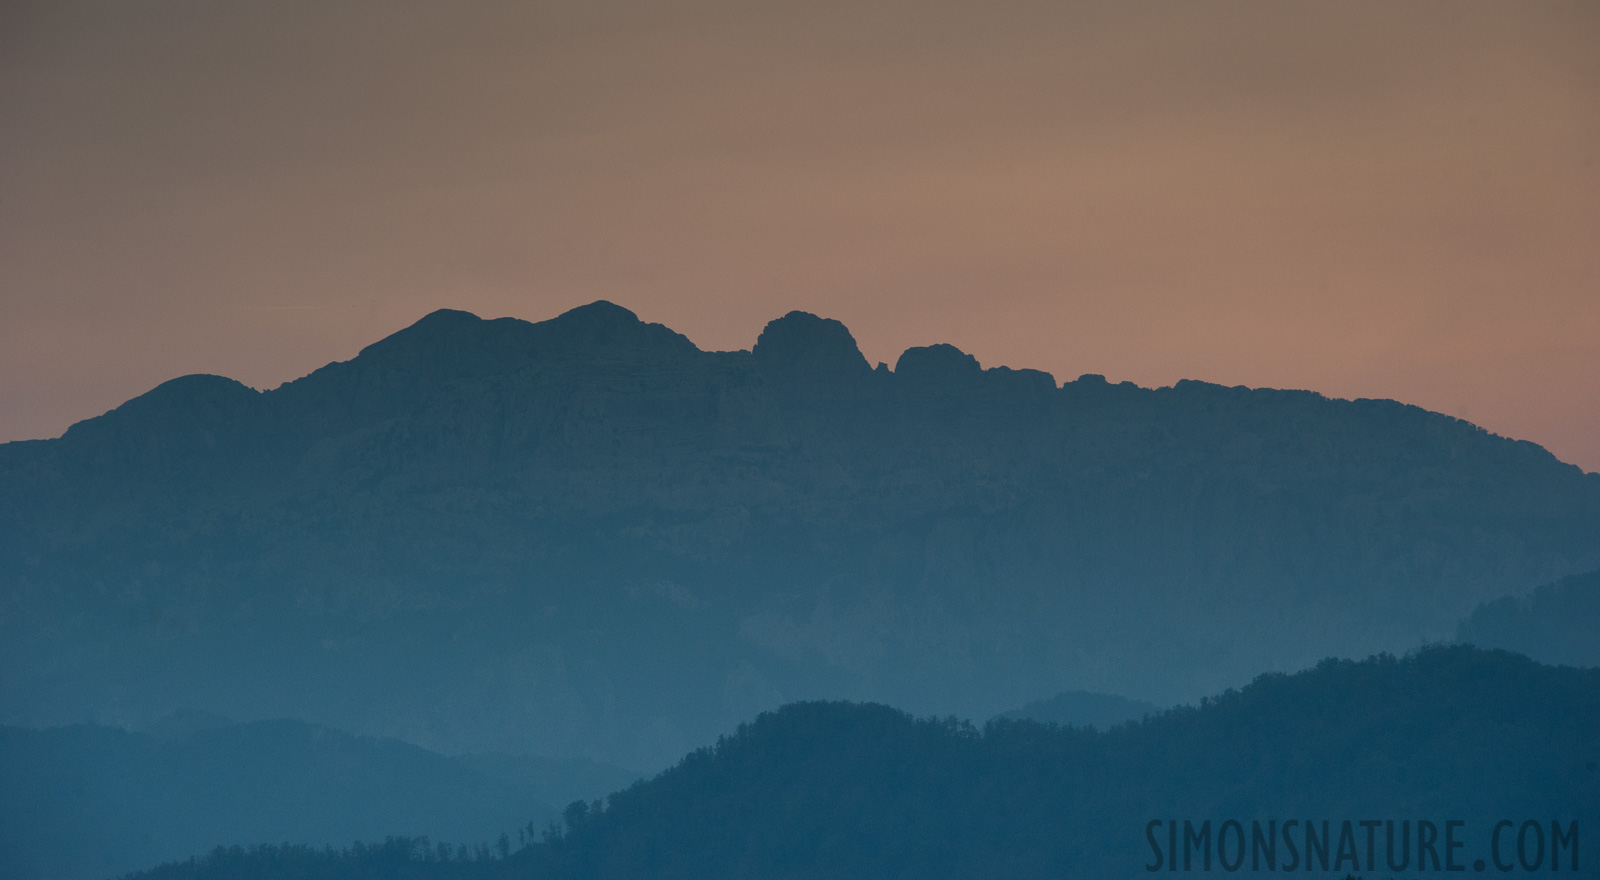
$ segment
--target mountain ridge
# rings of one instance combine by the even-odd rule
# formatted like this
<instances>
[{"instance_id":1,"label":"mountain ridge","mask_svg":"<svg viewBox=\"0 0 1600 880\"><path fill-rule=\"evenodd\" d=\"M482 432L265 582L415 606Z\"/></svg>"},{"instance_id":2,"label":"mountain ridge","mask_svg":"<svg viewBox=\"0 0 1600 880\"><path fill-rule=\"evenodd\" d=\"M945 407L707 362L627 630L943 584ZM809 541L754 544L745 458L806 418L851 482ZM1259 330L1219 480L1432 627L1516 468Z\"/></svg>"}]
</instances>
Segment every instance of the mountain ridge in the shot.
<instances>
[{"instance_id":1,"label":"mountain ridge","mask_svg":"<svg viewBox=\"0 0 1600 880\"><path fill-rule=\"evenodd\" d=\"M848 329L840 322L797 310L768 323L750 349L727 351L704 350L662 324L643 322L630 310L606 300L598 300L538 323L511 317L484 319L469 311L440 308L363 349L351 360L334 362L270 389L256 390L231 378L209 374L188 374L168 380L101 415L75 422L66 433L134 407L141 410L161 403L169 405L203 404L225 392L250 391L256 398L281 393L361 365L374 373L379 365L415 373L419 360L434 368L445 367L445 378L457 378L448 368L461 369L461 358L425 359L456 346L498 357L465 360L493 362L515 353L532 362L555 360L547 355L583 352L575 343L589 343L590 351L637 355L653 351L664 361L684 354L751 356L761 363L810 362L817 358L811 347L839 352L857 378L873 372ZM1222 384L1196 379L1180 379L1170 386L1147 387L1128 382L1110 383L1097 373L1058 383L1049 372L1025 368L982 367L975 357L946 342L906 348L892 368L876 371L899 374L905 366L918 383L982 373L997 378L1021 373L1056 390L1081 383L1091 393L1099 385L1153 392L1199 388L1235 392L1308 394L1325 401L1358 405L1391 404L1471 428L1492 438L1527 445L1556 458L1536 442L1498 435L1463 419L1386 398L1337 398L1309 390ZM802 322L820 329L793 332L794 322ZM467 368L463 375L478 376L495 373ZM9 441L0 447L21 443L31 445L41 441ZM536 343L560 343L541 349ZM178 396L179 389L193 392L188 396ZM255 399L237 393L235 399Z\"/></svg>"},{"instance_id":2,"label":"mountain ridge","mask_svg":"<svg viewBox=\"0 0 1600 880\"><path fill-rule=\"evenodd\" d=\"M953 347L914 347L892 369L869 367L844 324L797 312L773 321L750 351L714 352L606 302L537 323L442 311L303 378L260 393L221 377L177 379L51 441L0 445L0 724L46 724L88 718L151 720L184 705L236 718L288 715L450 750L578 754L648 768L758 710L796 699L831 697L894 702L911 710L985 717L1062 690L1106 691L1165 705L1323 656L1397 650L1448 637L1477 604L1600 566L1600 475L1586 475L1538 447L1405 404L1185 382L1159 389L982 365Z\"/></svg>"}]
</instances>

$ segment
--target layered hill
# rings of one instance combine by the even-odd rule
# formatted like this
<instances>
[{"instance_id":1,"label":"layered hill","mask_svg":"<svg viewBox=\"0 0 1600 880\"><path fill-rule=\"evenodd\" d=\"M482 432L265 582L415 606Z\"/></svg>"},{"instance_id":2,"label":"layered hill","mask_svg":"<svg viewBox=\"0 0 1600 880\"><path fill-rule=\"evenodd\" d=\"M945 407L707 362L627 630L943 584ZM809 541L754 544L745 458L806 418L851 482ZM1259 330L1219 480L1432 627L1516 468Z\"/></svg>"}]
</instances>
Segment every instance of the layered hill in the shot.
<instances>
[{"instance_id":1,"label":"layered hill","mask_svg":"<svg viewBox=\"0 0 1600 880\"><path fill-rule=\"evenodd\" d=\"M1501 648L1525 654L1544 663L1591 667L1600 666L1600 570L1541 586L1526 596L1507 596L1481 605L1459 626L1457 640L1485 647Z\"/></svg>"},{"instance_id":2,"label":"layered hill","mask_svg":"<svg viewBox=\"0 0 1600 880\"><path fill-rule=\"evenodd\" d=\"M1105 732L1002 719L979 729L951 720L919 720L883 705L807 702L764 715L658 776L594 804L568 807L564 835L499 860L442 863L408 844L340 855L278 850L228 854L139 874L140 880L287 880L292 877L543 878L547 880L627 880L718 877L801 878L1133 878L1171 872L1175 853L1186 877L1210 872L1331 877L1425 876L1480 867L1507 876L1563 875L1593 876L1592 850L1582 838L1600 806L1600 670L1543 667L1522 656L1457 646L1356 662L1329 660L1297 675L1264 675L1245 688Z\"/></svg>"},{"instance_id":3,"label":"layered hill","mask_svg":"<svg viewBox=\"0 0 1600 880\"><path fill-rule=\"evenodd\" d=\"M1455 647L1426 650L1412 657L1326 662L1296 676L1264 675L1246 688L1107 733L1000 720L980 731L954 721L915 720L887 707L821 703L791 706L763 717L657 778L611 797L602 811L569 812L569 835L541 856L560 866L548 876L597 878L750 877L914 877L1105 878L1146 876L1150 864L1170 862L1169 822L1210 823L1210 868L1220 871L1255 847L1249 836L1216 850L1223 822L1275 824L1296 818L1300 869L1388 875L1384 822L1395 820L1394 862L1400 862L1400 822L1409 820L1415 860L1419 822L1463 821L1456 865L1491 859L1492 828L1501 819L1537 819L1547 840L1551 821L1582 827L1600 808L1600 670L1553 669L1516 655ZM1339 838L1347 820L1357 840L1353 861L1338 863ZM1306 824L1318 836L1329 822L1326 864L1305 841ZM1376 852L1369 856L1361 820L1378 821ZM1279 832L1274 866L1286 871L1290 856ZM1191 870L1203 870L1198 844L1191 848ZM1509 836L1500 858L1513 855ZM1560 870L1571 871L1570 850Z\"/></svg>"},{"instance_id":4,"label":"layered hill","mask_svg":"<svg viewBox=\"0 0 1600 880\"><path fill-rule=\"evenodd\" d=\"M591 755L629 766L656 767L761 710L806 697L882 700L919 712L985 717L1046 694L1081 688L1171 705L1275 669L1446 638L1477 604L1600 565L1600 480L1539 449L1406 404L1184 382L1160 390L981 365L947 344L908 349L893 367L869 365L842 324L797 312L770 323L750 351L703 352L682 336L603 301L537 324L442 310L340 362L265 393L214 375L178 378L53 440L0 445L0 720L37 725L89 718L137 724L185 705L240 718L290 716L448 749Z\"/></svg>"},{"instance_id":5,"label":"layered hill","mask_svg":"<svg viewBox=\"0 0 1600 880\"><path fill-rule=\"evenodd\" d=\"M491 756L447 757L399 741L361 737L293 721L275 720L153 735L91 725L35 730L0 727L0 875L15 880L110 877L159 862L203 854L217 846L292 841L318 847L402 833L475 845L532 825L540 829L573 799L595 797L632 782L632 775L617 768Z\"/></svg>"}]
</instances>

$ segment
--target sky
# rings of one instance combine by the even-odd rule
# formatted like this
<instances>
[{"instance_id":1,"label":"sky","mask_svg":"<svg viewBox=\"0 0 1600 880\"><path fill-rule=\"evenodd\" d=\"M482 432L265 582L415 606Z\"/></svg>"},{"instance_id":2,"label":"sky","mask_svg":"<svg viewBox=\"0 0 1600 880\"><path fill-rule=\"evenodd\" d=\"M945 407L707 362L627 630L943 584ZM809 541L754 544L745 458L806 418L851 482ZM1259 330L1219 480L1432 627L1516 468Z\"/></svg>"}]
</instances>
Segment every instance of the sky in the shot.
<instances>
[{"instance_id":1,"label":"sky","mask_svg":"<svg viewBox=\"0 0 1600 880\"><path fill-rule=\"evenodd\" d=\"M983 362L1160 386L1185 378L1403 400L1543 445L1564 460L1600 472L1600 3L1588 2L958 2L656 2L67 0L0 1L0 441L52 436L174 376L207 371L268 389L341 359L441 306L539 321L595 299L610 299L711 349L749 348L766 322L796 308L844 321L870 360L891 363L908 346L951 342Z\"/></svg>"}]
</instances>

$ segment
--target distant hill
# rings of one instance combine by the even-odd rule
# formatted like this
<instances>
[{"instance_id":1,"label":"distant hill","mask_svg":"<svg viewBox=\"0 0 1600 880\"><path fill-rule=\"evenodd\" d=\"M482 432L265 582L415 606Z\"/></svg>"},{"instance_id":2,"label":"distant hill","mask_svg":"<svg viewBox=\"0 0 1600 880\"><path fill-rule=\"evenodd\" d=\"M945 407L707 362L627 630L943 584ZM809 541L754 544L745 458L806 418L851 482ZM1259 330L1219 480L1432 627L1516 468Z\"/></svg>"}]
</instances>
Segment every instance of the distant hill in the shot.
<instances>
[{"instance_id":1,"label":"distant hill","mask_svg":"<svg viewBox=\"0 0 1600 880\"><path fill-rule=\"evenodd\" d=\"M401 833L476 844L533 824L540 829L574 798L595 797L630 783L634 776L614 768L530 759L454 759L393 740L358 737L289 720L208 727L183 734L168 724L160 736L90 725L40 730L0 728L0 875L11 880L105 877L162 861L207 853L215 846L289 841L320 846Z\"/></svg>"},{"instance_id":2,"label":"distant hill","mask_svg":"<svg viewBox=\"0 0 1600 880\"><path fill-rule=\"evenodd\" d=\"M920 721L883 706L805 703L765 716L658 778L613 796L605 812L581 818L556 854L570 877L610 878L735 876L786 877L1137 877L1153 858L1144 831L1152 819L1228 820L1305 819L1430 818L1467 820L1470 858L1487 855L1486 835L1500 817L1587 818L1600 811L1600 670L1555 669L1510 654L1441 647L1402 660L1330 661L1301 674L1263 676L1245 689L1106 733L999 721L980 731L952 722Z\"/></svg>"},{"instance_id":3,"label":"distant hill","mask_svg":"<svg viewBox=\"0 0 1600 880\"><path fill-rule=\"evenodd\" d=\"M868 365L843 324L798 312L771 322L750 351L704 352L676 332L602 301L538 324L441 310L343 361L264 393L219 376L182 376L50 440L0 444L0 722L40 727L89 719L139 727L184 706L234 718L294 717L451 751L585 756L627 766L659 767L762 710L805 698L887 701L916 712L984 718L1049 693L1087 689L1168 705L1331 655L1358 656L1448 638L1477 604L1600 566L1600 481L1537 447L1401 403L1185 382L1159 390L980 364L948 344L908 349L892 367Z\"/></svg>"},{"instance_id":4,"label":"distant hill","mask_svg":"<svg viewBox=\"0 0 1600 880\"><path fill-rule=\"evenodd\" d=\"M1154 704L1113 695L1079 691L1067 691L1047 700L1035 701L996 716L996 720L1029 720L1044 723L1097 728L1102 730L1158 712L1160 708Z\"/></svg>"},{"instance_id":5,"label":"distant hill","mask_svg":"<svg viewBox=\"0 0 1600 880\"><path fill-rule=\"evenodd\" d=\"M1519 652L1545 663L1592 667L1600 666L1600 570L1540 587L1527 596L1507 596L1480 606L1458 627L1458 641Z\"/></svg>"},{"instance_id":6,"label":"distant hill","mask_svg":"<svg viewBox=\"0 0 1600 880\"><path fill-rule=\"evenodd\" d=\"M1441 868L1492 859L1491 835L1499 819L1537 819L1547 840L1551 821L1565 834L1600 816L1600 671L1546 667L1520 656L1457 646L1427 649L1411 657L1327 662L1295 675L1264 675L1243 689L1107 732L998 720L979 730L953 720L919 720L883 705L806 702L768 713L657 777L612 795L600 808L570 807L563 837L478 866L426 862L397 848L339 857L301 853L288 861L327 869L290 874L279 864L280 853L230 855L138 874L139 880L285 880L289 877L538 877L556 880L665 880L712 877L809 878L1137 878L1171 852L1164 822L1210 823L1207 840L1215 845L1227 820L1276 829L1275 874L1292 866L1282 824L1293 818L1294 871L1319 876L1425 876L1439 868L1416 869L1422 821L1432 822ZM1229 836L1226 850L1210 848L1211 869L1220 873L1241 854L1237 838ZM1386 870L1389 819L1395 820L1395 860L1407 833L1406 869ZM1305 841L1306 824L1319 843L1328 820L1326 866ZM1370 865L1363 820L1377 820ZM1561 874L1572 871L1573 845L1563 846ZM1203 866L1198 840L1189 850L1193 873ZM375 872L383 858L410 871ZM1499 856L1513 859L1515 846L1507 836ZM1444 850L1446 831L1463 846Z\"/></svg>"}]
</instances>

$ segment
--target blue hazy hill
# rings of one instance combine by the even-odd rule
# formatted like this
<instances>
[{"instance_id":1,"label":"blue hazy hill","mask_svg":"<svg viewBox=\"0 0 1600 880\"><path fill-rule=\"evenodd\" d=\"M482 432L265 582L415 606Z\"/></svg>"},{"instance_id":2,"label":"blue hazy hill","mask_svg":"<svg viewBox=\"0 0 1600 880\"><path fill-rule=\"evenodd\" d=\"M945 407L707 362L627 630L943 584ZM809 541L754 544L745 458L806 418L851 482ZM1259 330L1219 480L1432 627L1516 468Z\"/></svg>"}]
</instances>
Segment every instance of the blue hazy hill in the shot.
<instances>
[{"instance_id":1,"label":"blue hazy hill","mask_svg":"<svg viewBox=\"0 0 1600 880\"><path fill-rule=\"evenodd\" d=\"M1137 878L1171 864L1167 822L1208 828L1189 848L1191 872L1252 873L1250 865L1319 876L1429 876L1454 864L1469 872L1475 860L1516 864L1515 833L1528 834L1524 858L1535 859L1530 819L1543 842L1537 873L1549 873L1556 831L1575 837L1562 844L1560 874L1593 872L1582 832L1600 808L1600 670L1548 667L1508 653L1453 646L1356 662L1329 660L1294 675L1265 675L1243 688L1104 732L1003 719L978 728L950 719L920 719L883 705L822 702L795 704L763 715L662 773L597 803L569 805L562 835L500 860L438 862L405 840L368 851L330 855L291 849L232 853L140 873L139 880L287 880L292 877L545 878L552 880L629 880L718 877L805 878ZM1255 850L1254 824L1273 831L1274 847ZM1492 835L1501 819L1513 822L1496 854ZM1239 821L1239 835L1217 844L1228 820ZM1439 864L1418 862L1425 837ZM1373 822L1374 845L1369 851L1363 821ZM1446 850L1446 833L1462 846Z\"/></svg>"},{"instance_id":2,"label":"blue hazy hill","mask_svg":"<svg viewBox=\"0 0 1600 880\"><path fill-rule=\"evenodd\" d=\"M1600 666L1600 570L1541 586L1525 596L1507 596L1479 606L1458 628L1457 640L1485 647L1501 648L1525 654L1544 663L1593 667Z\"/></svg>"},{"instance_id":3,"label":"blue hazy hill","mask_svg":"<svg viewBox=\"0 0 1600 880\"><path fill-rule=\"evenodd\" d=\"M19 880L108 877L158 862L205 853L215 846L289 841L321 847L394 834L425 835L472 844L527 826L544 827L571 799L596 797L634 781L634 773L587 762L495 755L444 756L397 740L365 737L288 720L241 723L191 717L170 719L149 734L89 724L39 730L0 727L0 876Z\"/></svg>"}]
</instances>

